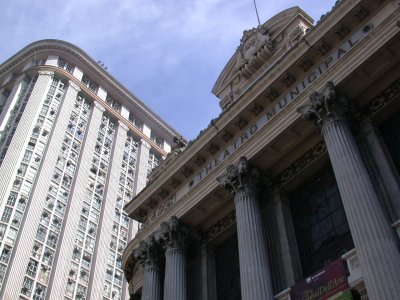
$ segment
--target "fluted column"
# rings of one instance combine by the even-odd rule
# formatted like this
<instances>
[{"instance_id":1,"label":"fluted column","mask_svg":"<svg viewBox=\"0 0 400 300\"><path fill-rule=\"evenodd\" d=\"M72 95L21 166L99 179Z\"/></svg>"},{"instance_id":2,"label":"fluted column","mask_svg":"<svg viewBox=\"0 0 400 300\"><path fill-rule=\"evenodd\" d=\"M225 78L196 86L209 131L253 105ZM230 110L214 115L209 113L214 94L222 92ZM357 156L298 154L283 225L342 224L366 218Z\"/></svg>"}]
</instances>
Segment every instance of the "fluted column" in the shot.
<instances>
[{"instance_id":1,"label":"fluted column","mask_svg":"<svg viewBox=\"0 0 400 300\"><path fill-rule=\"evenodd\" d=\"M216 179L222 184L220 185L233 192L236 210L239 251L240 274L241 290L242 299L249 300L270 300L274 299L272 286L263 224L262 217L257 198L255 187L258 176L256 169L252 168L245 157L241 157L238 165L230 165L227 169L227 174Z\"/></svg>"},{"instance_id":2,"label":"fluted column","mask_svg":"<svg viewBox=\"0 0 400 300\"><path fill-rule=\"evenodd\" d=\"M165 242L166 250L165 255L166 261L165 270L164 293L164 300L186 300L187 290L186 266L185 243L188 233L187 229L174 215L168 222L163 222L161 225L161 237Z\"/></svg>"},{"instance_id":3,"label":"fluted column","mask_svg":"<svg viewBox=\"0 0 400 300\"><path fill-rule=\"evenodd\" d=\"M370 178L361 157L346 117L350 106L345 98L337 94L332 82L329 82L323 93L315 93L310 97L311 105L301 107L297 110L308 120L313 121L320 128L325 141L338 186L359 260L368 295L370 300L393 299L398 299L400 292L400 256L393 233L388 222L385 218Z\"/></svg>"},{"instance_id":4,"label":"fluted column","mask_svg":"<svg viewBox=\"0 0 400 300\"><path fill-rule=\"evenodd\" d=\"M142 296L141 300L162 300L161 281L161 272L159 260L160 251L160 247L154 236L150 235L146 241L141 241L139 248L134 252L134 256L139 259L142 264L144 268L144 274L143 283Z\"/></svg>"}]
</instances>

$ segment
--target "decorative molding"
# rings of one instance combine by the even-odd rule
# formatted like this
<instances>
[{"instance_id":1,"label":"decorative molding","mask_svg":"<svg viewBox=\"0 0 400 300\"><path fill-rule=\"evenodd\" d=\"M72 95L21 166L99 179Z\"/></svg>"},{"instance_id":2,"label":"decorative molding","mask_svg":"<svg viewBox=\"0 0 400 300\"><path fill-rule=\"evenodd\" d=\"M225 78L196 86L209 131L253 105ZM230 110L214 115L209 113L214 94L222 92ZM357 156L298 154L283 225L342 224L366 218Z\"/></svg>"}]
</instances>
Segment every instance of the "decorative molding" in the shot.
<instances>
[{"instance_id":1,"label":"decorative molding","mask_svg":"<svg viewBox=\"0 0 400 300\"><path fill-rule=\"evenodd\" d=\"M248 122L247 120L242 117L240 117L235 121L235 125L240 129L242 129L247 126Z\"/></svg>"},{"instance_id":2,"label":"decorative molding","mask_svg":"<svg viewBox=\"0 0 400 300\"><path fill-rule=\"evenodd\" d=\"M177 200L176 195L175 193L174 195L170 196L167 201L164 202L159 204L157 208L152 212L152 214L145 219L143 220L142 227L139 229L141 230L145 228L150 224L151 224L157 219L166 211L172 206L176 203Z\"/></svg>"},{"instance_id":3,"label":"decorative molding","mask_svg":"<svg viewBox=\"0 0 400 300\"><path fill-rule=\"evenodd\" d=\"M216 154L219 150L219 147L216 145L212 143L211 143L207 149L210 154L212 155Z\"/></svg>"},{"instance_id":4,"label":"decorative molding","mask_svg":"<svg viewBox=\"0 0 400 300\"><path fill-rule=\"evenodd\" d=\"M255 187L259 180L260 175L257 169L251 166L246 157L241 156L237 165L232 164L227 167L225 174L216 178L220 185L222 187L226 189L235 195L239 193L253 191L255 190Z\"/></svg>"},{"instance_id":5,"label":"decorative molding","mask_svg":"<svg viewBox=\"0 0 400 300\"><path fill-rule=\"evenodd\" d=\"M256 103L253 103L253 104L250 110L253 114L254 116L258 116L263 110L264 108L260 105Z\"/></svg>"},{"instance_id":6,"label":"decorative molding","mask_svg":"<svg viewBox=\"0 0 400 300\"><path fill-rule=\"evenodd\" d=\"M259 25L258 27L253 29L244 31L240 44L237 50L236 67L237 71L245 78L250 78L252 74L254 74L273 54L273 43L269 34L269 32L265 25Z\"/></svg>"},{"instance_id":7,"label":"decorative molding","mask_svg":"<svg viewBox=\"0 0 400 300\"><path fill-rule=\"evenodd\" d=\"M233 136L229 131L225 130L224 130L221 135L221 138L226 142L227 142L233 138Z\"/></svg>"},{"instance_id":8,"label":"decorative molding","mask_svg":"<svg viewBox=\"0 0 400 300\"><path fill-rule=\"evenodd\" d=\"M176 216L172 216L167 222L161 222L160 238L165 244L167 249L171 249L178 248L184 249L186 245L186 241L188 237L189 233L188 227L179 220Z\"/></svg>"},{"instance_id":9,"label":"decorative molding","mask_svg":"<svg viewBox=\"0 0 400 300\"><path fill-rule=\"evenodd\" d=\"M196 165L200 167L202 165L205 163L205 159L201 156L198 155L195 160Z\"/></svg>"},{"instance_id":10,"label":"decorative molding","mask_svg":"<svg viewBox=\"0 0 400 300\"><path fill-rule=\"evenodd\" d=\"M279 94L276 90L271 87L269 87L266 91L266 95L269 100L272 101L276 99L279 95Z\"/></svg>"},{"instance_id":11,"label":"decorative molding","mask_svg":"<svg viewBox=\"0 0 400 300\"><path fill-rule=\"evenodd\" d=\"M301 157L284 170L277 176L272 181L279 186L281 186L285 184L291 180L295 177L306 168L318 159L327 153L326 144L322 141L317 144L309 150Z\"/></svg>"},{"instance_id":12,"label":"decorative molding","mask_svg":"<svg viewBox=\"0 0 400 300\"><path fill-rule=\"evenodd\" d=\"M236 214L235 210L234 210L220 220L215 224L210 227L207 231L202 234L201 239L201 244L207 243L211 241L221 234L229 228L236 223Z\"/></svg>"},{"instance_id":13,"label":"decorative molding","mask_svg":"<svg viewBox=\"0 0 400 300\"><path fill-rule=\"evenodd\" d=\"M334 30L335 32L339 37L339 38L343 39L350 31L343 23L339 23Z\"/></svg>"},{"instance_id":14,"label":"decorative molding","mask_svg":"<svg viewBox=\"0 0 400 300\"><path fill-rule=\"evenodd\" d=\"M188 178L193 174L193 170L189 169L191 168L184 167L183 171L182 169L182 174L187 178Z\"/></svg>"},{"instance_id":15,"label":"decorative molding","mask_svg":"<svg viewBox=\"0 0 400 300\"><path fill-rule=\"evenodd\" d=\"M400 77L394 81L378 95L371 100L364 106L361 109L360 119L365 119L373 117L375 115L382 109L400 97Z\"/></svg>"},{"instance_id":16,"label":"decorative molding","mask_svg":"<svg viewBox=\"0 0 400 300\"><path fill-rule=\"evenodd\" d=\"M39 75L52 76L54 75L54 72L52 71L43 70L39 70L38 73Z\"/></svg>"},{"instance_id":17,"label":"decorative molding","mask_svg":"<svg viewBox=\"0 0 400 300\"><path fill-rule=\"evenodd\" d=\"M310 69L311 66L312 68L313 63L310 59L306 58L302 58L299 64L299 66L304 70L302 71L306 71Z\"/></svg>"},{"instance_id":18,"label":"decorative molding","mask_svg":"<svg viewBox=\"0 0 400 300\"><path fill-rule=\"evenodd\" d=\"M331 48L329 44L324 41L320 41L317 45L316 47L317 49L320 53L322 55L326 54Z\"/></svg>"},{"instance_id":19,"label":"decorative molding","mask_svg":"<svg viewBox=\"0 0 400 300\"><path fill-rule=\"evenodd\" d=\"M296 79L295 78L290 72L286 72L282 78L282 82L285 83L286 86L289 87L294 83Z\"/></svg>"},{"instance_id":20,"label":"decorative molding","mask_svg":"<svg viewBox=\"0 0 400 300\"><path fill-rule=\"evenodd\" d=\"M360 5L353 10L352 14L357 20L361 22L369 16L369 12L364 8Z\"/></svg>"},{"instance_id":21,"label":"decorative molding","mask_svg":"<svg viewBox=\"0 0 400 300\"><path fill-rule=\"evenodd\" d=\"M303 118L309 121L312 121L318 129L323 129L325 125L333 121L341 119L343 120L348 119L348 114L350 110L350 106L346 98L337 93L333 82L329 81L326 86L322 93L314 92L310 97L311 104L302 106L296 110L301 114Z\"/></svg>"}]
</instances>

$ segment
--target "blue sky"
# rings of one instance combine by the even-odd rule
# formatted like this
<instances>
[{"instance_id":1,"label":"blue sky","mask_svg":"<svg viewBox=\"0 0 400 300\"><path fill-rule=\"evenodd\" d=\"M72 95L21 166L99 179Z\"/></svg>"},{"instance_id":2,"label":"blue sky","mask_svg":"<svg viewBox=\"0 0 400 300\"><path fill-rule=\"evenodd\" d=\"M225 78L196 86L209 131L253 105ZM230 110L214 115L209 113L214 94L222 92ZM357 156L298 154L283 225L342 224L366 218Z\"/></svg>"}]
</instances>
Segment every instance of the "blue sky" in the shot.
<instances>
[{"instance_id":1,"label":"blue sky","mask_svg":"<svg viewBox=\"0 0 400 300\"><path fill-rule=\"evenodd\" d=\"M77 45L97 61L100 60L107 66L110 73L187 139L194 139L209 123L211 119L219 116L218 98L211 94L211 90L221 71L236 49L244 30L257 26L257 18L255 13L253 0L61 0L2 0L0 7L0 33L3 41L0 45L0 63L5 60L28 44L37 40L50 38L61 39ZM272 1L256 0L261 23L283 10L298 5L316 21L334 5L335 0L305 0L301 1L287 0Z\"/></svg>"}]
</instances>

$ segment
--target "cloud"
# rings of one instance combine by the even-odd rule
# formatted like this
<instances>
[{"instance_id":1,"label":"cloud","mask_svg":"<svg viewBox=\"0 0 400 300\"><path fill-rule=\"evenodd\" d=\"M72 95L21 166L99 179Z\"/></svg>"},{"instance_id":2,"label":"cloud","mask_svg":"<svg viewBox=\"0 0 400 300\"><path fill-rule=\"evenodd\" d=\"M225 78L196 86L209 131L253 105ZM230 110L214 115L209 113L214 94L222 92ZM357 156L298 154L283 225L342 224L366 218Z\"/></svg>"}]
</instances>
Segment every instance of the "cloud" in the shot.
<instances>
[{"instance_id":1,"label":"cloud","mask_svg":"<svg viewBox=\"0 0 400 300\"><path fill-rule=\"evenodd\" d=\"M73 0L66 1L56 0L49 1L3 0L0 15L0 33L5 43L0 44L0 61L4 61L23 47L36 40L47 38L55 38L65 40L77 45L96 60L100 60L106 64L110 73L179 131L189 138L195 137L199 131L207 126L210 120L219 114L218 99L211 95L211 89L219 74L238 46L243 30L257 26L257 19L252 1L234 0ZM329 10L335 1L292 0L268 1L257 0L258 10L262 23L283 9L298 4L318 20L320 15Z\"/></svg>"}]
</instances>

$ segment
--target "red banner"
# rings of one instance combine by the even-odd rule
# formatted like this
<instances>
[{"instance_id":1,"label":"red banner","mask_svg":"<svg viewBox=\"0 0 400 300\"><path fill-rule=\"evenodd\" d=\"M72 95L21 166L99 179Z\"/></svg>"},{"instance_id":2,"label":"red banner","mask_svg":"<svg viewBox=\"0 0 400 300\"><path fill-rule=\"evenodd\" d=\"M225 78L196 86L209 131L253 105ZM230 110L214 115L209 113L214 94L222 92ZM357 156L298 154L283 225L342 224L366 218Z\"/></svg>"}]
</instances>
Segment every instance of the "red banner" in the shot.
<instances>
[{"instance_id":1,"label":"red banner","mask_svg":"<svg viewBox=\"0 0 400 300\"><path fill-rule=\"evenodd\" d=\"M291 289L291 298L294 300L324 300L329 298L336 294L349 288L343 260L339 259L328 265L324 268L302 281L294 285Z\"/></svg>"}]
</instances>

